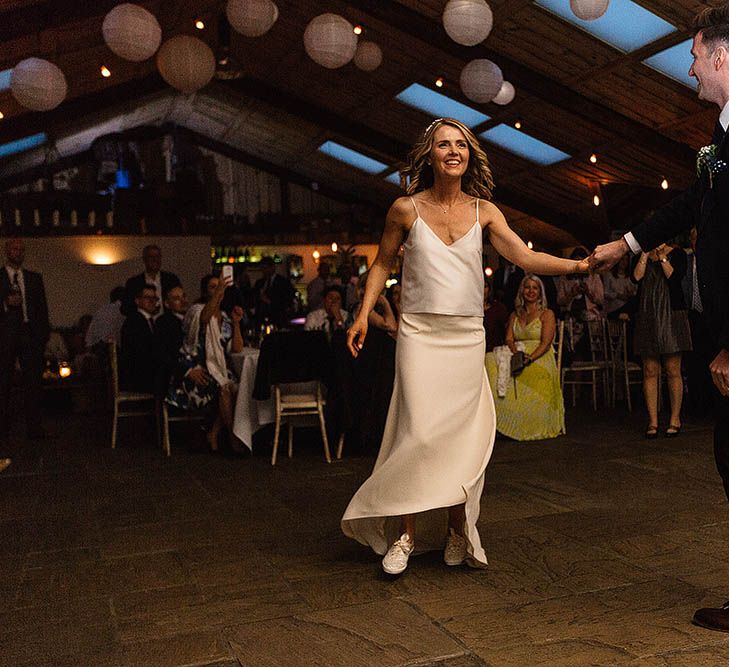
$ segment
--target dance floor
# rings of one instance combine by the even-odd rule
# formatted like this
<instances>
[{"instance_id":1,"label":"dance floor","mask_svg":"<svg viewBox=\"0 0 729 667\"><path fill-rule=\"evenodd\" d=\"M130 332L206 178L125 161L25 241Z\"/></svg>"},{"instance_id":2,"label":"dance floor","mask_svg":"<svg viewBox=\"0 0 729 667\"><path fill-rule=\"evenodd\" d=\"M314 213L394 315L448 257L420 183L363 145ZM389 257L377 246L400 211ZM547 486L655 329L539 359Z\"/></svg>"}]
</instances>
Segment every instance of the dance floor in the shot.
<instances>
[{"instance_id":1,"label":"dance floor","mask_svg":"<svg viewBox=\"0 0 729 667\"><path fill-rule=\"evenodd\" d=\"M487 477L479 527L491 566L484 571L445 567L437 554L418 556L401 578L381 575L378 557L340 535L338 521L350 497L372 466L371 458L351 458L325 465L314 433L301 432L299 452L272 469L262 449L252 458L242 460L188 452L184 425L175 426L172 458L167 460L152 445L150 425L123 423L117 450L108 448L109 419L77 416L50 424L60 437L33 445L14 439L0 453L14 457L14 464L0 476L0 665L129 665L251 667L421 667L641 665L729 665L729 636L690 625L695 607L722 604L729 595L729 510L714 469L708 425L688 425L679 439L642 440L643 416L618 412L596 418L588 410L568 413L570 435L551 442L522 444L498 439Z\"/></svg>"}]
</instances>

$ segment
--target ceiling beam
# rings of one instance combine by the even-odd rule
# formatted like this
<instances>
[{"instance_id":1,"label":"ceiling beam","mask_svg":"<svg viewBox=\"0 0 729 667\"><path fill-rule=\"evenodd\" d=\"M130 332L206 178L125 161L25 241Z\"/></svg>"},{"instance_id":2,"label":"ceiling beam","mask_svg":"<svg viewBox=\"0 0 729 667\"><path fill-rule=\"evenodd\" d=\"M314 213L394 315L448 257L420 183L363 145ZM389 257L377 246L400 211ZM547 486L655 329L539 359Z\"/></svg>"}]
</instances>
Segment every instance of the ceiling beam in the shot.
<instances>
[{"instance_id":1,"label":"ceiling beam","mask_svg":"<svg viewBox=\"0 0 729 667\"><path fill-rule=\"evenodd\" d=\"M494 51L483 44L472 47L460 46L448 37L440 22L430 18L397 2L384 3L378 0L342 0L354 11L367 14L373 18L391 26L413 39L423 42L465 62L479 57L491 59L501 67L507 79L527 92L618 136L628 138L634 143L678 161L692 162L695 158L695 151L685 144L673 140L631 118L587 98L578 92L535 71L508 57Z\"/></svg>"}]
</instances>

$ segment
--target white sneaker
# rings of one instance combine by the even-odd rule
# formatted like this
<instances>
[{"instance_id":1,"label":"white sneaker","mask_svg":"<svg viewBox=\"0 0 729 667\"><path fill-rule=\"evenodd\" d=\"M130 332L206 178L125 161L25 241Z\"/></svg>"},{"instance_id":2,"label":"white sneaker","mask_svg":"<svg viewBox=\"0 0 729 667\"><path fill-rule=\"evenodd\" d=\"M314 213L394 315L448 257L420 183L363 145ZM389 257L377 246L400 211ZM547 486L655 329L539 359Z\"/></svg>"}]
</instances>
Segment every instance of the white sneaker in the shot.
<instances>
[{"instance_id":1,"label":"white sneaker","mask_svg":"<svg viewBox=\"0 0 729 667\"><path fill-rule=\"evenodd\" d=\"M403 533L398 540L394 542L382 560L382 566L384 571L389 574L396 575L402 573L407 567L409 557L414 548L414 542L407 533Z\"/></svg>"},{"instance_id":2,"label":"white sneaker","mask_svg":"<svg viewBox=\"0 0 729 667\"><path fill-rule=\"evenodd\" d=\"M459 535L451 528L448 535L444 553L444 561L447 565L452 566L460 565L464 562L467 552L467 542L465 538Z\"/></svg>"}]
</instances>

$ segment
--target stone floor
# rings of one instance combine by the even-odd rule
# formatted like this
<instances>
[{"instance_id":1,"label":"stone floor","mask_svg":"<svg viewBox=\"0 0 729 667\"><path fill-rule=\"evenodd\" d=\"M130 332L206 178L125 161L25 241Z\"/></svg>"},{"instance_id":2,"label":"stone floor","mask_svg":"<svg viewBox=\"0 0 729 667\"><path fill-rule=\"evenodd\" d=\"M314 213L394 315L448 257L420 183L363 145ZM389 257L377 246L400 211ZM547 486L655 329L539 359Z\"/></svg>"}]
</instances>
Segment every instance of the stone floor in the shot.
<instances>
[{"instance_id":1,"label":"stone floor","mask_svg":"<svg viewBox=\"0 0 729 667\"><path fill-rule=\"evenodd\" d=\"M418 557L400 579L382 576L377 557L341 536L337 522L348 500L373 465L369 458L350 458L327 466L321 457L314 434L302 431L296 456L271 468L263 445L251 459L233 459L189 451L190 425L176 425L173 457L166 460L152 444L151 426L143 422L123 424L117 450L108 447L109 421L105 416L56 418L57 439L27 445L17 437L0 450L15 462L0 478L0 665L130 665L250 667L447 667L559 665L729 665L729 636L690 625L695 607L723 602L729 595L729 511L713 467L708 425L689 425L679 439L648 442L641 438L642 416L618 412L597 418L589 411L568 414L570 435L551 442L523 444L499 439L488 471L479 526L491 566L483 571L444 567L437 554Z\"/></svg>"}]
</instances>

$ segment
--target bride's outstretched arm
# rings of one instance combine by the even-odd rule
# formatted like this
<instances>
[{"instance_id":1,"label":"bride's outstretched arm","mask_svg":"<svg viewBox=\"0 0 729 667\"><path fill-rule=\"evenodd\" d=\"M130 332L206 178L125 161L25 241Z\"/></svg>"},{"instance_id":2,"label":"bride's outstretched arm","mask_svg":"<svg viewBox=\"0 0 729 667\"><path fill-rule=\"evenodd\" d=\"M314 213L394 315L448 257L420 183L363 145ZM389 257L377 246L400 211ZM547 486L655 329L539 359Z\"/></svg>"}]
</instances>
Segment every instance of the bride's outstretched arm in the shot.
<instances>
[{"instance_id":1,"label":"bride's outstretched arm","mask_svg":"<svg viewBox=\"0 0 729 667\"><path fill-rule=\"evenodd\" d=\"M587 260L575 260L559 258L548 254L531 250L509 226L500 210L492 202L481 201L481 217L485 222L485 228L489 233L491 243L499 254L520 267L526 272L543 275L562 275L572 273L588 273L589 265Z\"/></svg>"}]
</instances>

